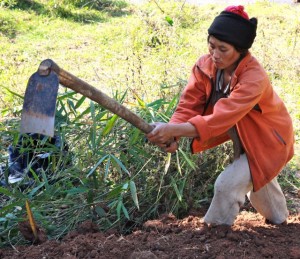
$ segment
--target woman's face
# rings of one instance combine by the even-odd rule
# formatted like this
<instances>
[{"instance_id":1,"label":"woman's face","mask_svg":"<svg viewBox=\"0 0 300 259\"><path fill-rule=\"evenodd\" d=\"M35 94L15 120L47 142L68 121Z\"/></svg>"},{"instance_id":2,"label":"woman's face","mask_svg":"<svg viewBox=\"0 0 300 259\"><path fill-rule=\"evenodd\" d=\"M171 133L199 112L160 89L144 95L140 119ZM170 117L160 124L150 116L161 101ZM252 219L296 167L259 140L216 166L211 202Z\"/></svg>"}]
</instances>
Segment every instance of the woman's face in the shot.
<instances>
[{"instance_id":1,"label":"woman's face","mask_svg":"<svg viewBox=\"0 0 300 259\"><path fill-rule=\"evenodd\" d=\"M235 68L237 60L239 59L241 54L236 50L234 46L225 42L219 40L213 36L209 36L208 45L209 51L213 61L217 69L224 69L229 71L233 71Z\"/></svg>"}]
</instances>

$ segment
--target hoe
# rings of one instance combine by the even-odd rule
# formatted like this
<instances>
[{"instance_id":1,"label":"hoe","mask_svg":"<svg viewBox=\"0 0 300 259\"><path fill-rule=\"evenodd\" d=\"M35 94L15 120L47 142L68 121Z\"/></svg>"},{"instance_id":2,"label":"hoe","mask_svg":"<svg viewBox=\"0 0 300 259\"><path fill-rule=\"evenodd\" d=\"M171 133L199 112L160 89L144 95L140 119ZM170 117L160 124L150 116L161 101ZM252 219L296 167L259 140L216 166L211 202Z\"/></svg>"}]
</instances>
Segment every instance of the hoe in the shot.
<instances>
[{"instance_id":1,"label":"hoe","mask_svg":"<svg viewBox=\"0 0 300 259\"><path fill-rule=\"evenodd\" d=\"M111 98L104 93L87 83L61 68L53 61L48 58L40 63L38 70L29 79L24 98L20 132L21 134L32 133L42 134L48 136L53 137L54 133L54 124L56 105L56 101L59 84L71 89L96 102L106 109L119 116L143 132L148 133L152 131L153 127L137 115L115 100Z\"/></svg>"}]
</instances>

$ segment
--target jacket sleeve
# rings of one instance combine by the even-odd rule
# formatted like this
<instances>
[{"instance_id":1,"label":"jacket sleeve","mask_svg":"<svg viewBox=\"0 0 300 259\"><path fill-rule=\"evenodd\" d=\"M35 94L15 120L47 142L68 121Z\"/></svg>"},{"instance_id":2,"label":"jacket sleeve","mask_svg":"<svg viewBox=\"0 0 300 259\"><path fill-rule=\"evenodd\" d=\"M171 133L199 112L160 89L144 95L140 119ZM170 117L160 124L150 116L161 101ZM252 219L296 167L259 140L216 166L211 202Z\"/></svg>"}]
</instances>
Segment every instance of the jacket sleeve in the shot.
<instances>
[{"instance_id":1,"label":"jacket sleeve","mask_svg":"<svg viewBox=\"0 0 300 259\"><path fill-rule=\"evenodd\" d=\"M179 102L175 111L170 120L170 123L177 123L188 122L188 120L198 115L202 114L205 106L206 98L206 94L205 87L204 83L202 79L203 76L200 71L196 64L193 68L188 82L180 98Z\"/></svg>"},{"instance_id":2,"label":"jacket sleeve","mask_svg":"<svg viewBox=\"0 0 300 259\"><path fill-rule=\"evenodd\" d=\"M196 115L188 120L196 127L200 137L202 143L203 142L220 135L224 133L233 126L247 114L251 111L254 106L258 103L266 87L269 83L268 79L265 73L256 66L249 66L240 74L239 78L234 77L235 83L233 83L234 87L229 97L220 99L215 105L212 114L205 116Z\"/></svg>"}]
</instances>

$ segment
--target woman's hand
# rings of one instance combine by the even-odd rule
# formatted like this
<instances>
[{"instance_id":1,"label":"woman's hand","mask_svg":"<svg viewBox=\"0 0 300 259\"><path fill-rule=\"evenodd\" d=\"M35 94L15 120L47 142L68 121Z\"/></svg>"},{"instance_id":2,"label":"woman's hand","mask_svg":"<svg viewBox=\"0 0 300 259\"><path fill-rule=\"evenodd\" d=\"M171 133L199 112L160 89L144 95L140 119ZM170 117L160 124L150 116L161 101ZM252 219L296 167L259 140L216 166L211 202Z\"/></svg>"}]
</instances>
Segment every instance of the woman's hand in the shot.
<instances>
[{"instance_id":1,"label":"woman's hand","mask_svg":"<svg viewBox=\"0 0 300 259\"><path fill-rule=\"evenodd\" d=\"M159 146L162 147L161 144L170 144L170 140L172 143L175 135L174 131L173 133L172 130L172 124L157 122L152 124L150 125L154 126L154 128L151 132L146 135L146 136L150 142Z\"/></svg>"},{"instance_id":2,"label":"woman's hand","mask_svg":"<svg viewBox=\"0 0 300 259\"><path fill-rule=\"evenodd\" d=\"M189 122L185 123L175 124L170 123L166 123L156 122L158 123L153 123L154 128L150 133L146 134L146 136L150 142L162 148L164 151L173 153L174 152L178 149L178 144L175 139L178 137L197 137L199 136L197 131L195 127L190 123Z\"/></svg>"},{"instance_id":3,"label":"woman's hand","mask_svg":"<svg viewBox=\"0 0 300 259\"><path fill-rule=\"evenodd\" d=\"M166 147L162 147L162 148L165 152L174 153L178 150L179 146L178 142L174 140L172 140L174 141L169 144L166 144Z\"/></svg>"},{"instance_id":4,"label":"woman's hand","mask_svg":"<svg viewBox=\"0 0 300 259\"><path fill-rule=\"evenodd\" d=\"M150 124L155 127L154 128L150 133L146 135L149 141L163 149L166 152L173 153L177 150L179 145L178 144L175 140L174 135L172 132L172 128L170 124L158 122L156 123Z\"/></svg>"},{"instance_id":5,"label":"woman's hand","mask_svg":"<svg viewBox=\"0 0 300 259\"><path fill-rule=\"evenodd\" d=\"M159 147L164 151L167 152L172 153L176 152L179 146L178 142L173 138L174 139L170 139L167 143L153 143L155 144Z\"/></svg>"}]
</instances>

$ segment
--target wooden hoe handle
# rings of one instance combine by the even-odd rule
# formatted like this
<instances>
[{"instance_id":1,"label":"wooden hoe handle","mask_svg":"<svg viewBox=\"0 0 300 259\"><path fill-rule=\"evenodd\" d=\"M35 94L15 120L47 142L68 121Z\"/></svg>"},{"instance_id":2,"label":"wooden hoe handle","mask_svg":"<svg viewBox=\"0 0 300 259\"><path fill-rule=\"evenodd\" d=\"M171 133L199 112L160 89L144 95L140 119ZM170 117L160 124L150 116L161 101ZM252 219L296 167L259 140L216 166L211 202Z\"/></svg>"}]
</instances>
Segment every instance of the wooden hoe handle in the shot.
<instances>
[{"instance_id":1,"label":"wooden hoe handle","mask_svg":"<svg viewBox=\"0 0 300 259\"><path fill-rule=\"evenodd\" d=\"M96 88L59 67L55 62L50 59L45 59L47 60L42 61L38 69L39 74L46 76L52 71L56 72L59 78L59 82L64 86L73 90L76 92L81 94L96 102L106 109L119 116L139 129L146 134L151 132L154 127L146 122L140 117L118 102Z\"/></svg>"}]
</instances>

